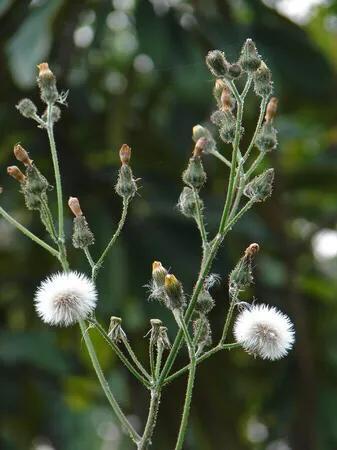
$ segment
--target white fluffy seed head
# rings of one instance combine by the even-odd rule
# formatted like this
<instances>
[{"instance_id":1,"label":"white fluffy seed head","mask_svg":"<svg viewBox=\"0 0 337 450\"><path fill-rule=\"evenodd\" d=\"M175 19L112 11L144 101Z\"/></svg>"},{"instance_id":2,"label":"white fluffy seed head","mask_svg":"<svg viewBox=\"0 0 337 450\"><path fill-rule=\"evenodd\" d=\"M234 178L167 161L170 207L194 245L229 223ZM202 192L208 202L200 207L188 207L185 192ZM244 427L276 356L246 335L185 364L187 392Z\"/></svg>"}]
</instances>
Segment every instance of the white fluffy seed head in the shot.
<instances>
[{"instance_id":1,"label":"white fluffy seed head","mask_svg":"<svg viewBox=\"0 0 337 450\"><path fill-rule=\"evenodd\" d=\"M238 316L234 325L234 335L237 342L249 353L255 356L259 356L263 359L277 360L285 356L292 347L295 340L295 334L293 324L287 316L275 308L264 304L251 306L243 310Z\"/></svg>"},{"instance_id":2,"label":"white fluffy seed head","mask_svg":"<svg viewBox=\"0 0 337 450\"><path fill-rule=\"evenodd\" d=\"M97 292L94 284L86 275L73 271L63 273L57 273L52 275L42 282L36 292L34 300L37 313L43 321L52 325L68 326L81 320L86 318L95 308L97 300Z\"/></svg>"}]
</instances>

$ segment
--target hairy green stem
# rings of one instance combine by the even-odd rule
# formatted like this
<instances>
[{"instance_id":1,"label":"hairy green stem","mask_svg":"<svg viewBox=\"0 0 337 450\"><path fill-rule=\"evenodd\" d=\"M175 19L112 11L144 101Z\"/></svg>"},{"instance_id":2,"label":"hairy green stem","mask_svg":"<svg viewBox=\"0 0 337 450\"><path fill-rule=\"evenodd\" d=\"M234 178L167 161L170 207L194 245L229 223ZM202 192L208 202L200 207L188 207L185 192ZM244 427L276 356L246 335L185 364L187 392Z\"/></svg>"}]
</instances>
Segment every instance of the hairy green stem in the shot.
<instances>
[{"instance_id":1,"label":"hairy green stem","mask_svg":"<svg viewBox=\"0 0 337 450\"><path fill-rule=\"evenodd\" d=\"M216 150L211 150L210 153L220 160L226 165L230 168L231 168L231 162L221 154L221 153Z\"/></svg>"},{"instance_id":2,"label":"hairy green stem","mask_svg":"<svg viewBox=\"0 0 337 450\"><path fill-rule=\"evenodd\" d=\"M240 291L236 290L233 295L231 299L230 305L227 313L221 338L220 337L219 345L221 346L225 343L227 336L228 331L233 314L235 306L237 303L239 292Z\"/></svg>"},{"instance_id":3,"label":"hairy green stem","mask_svg":"<svg viewBox=\"0 0 337 450\"><path fill-rule=\"evenodd\" d=\"M96 319L90 319L89 321L97 330L101 335L102 337L108 344L113 350L119 358L128 369L139 381L143 383L145 387L149 388L150 384L147 379L144 378L133 366L116 344L111 340L106 332Z\"/></svg>"},{"instance_id":4,"label":"hairy green stem","mask_svg":"<svg viewBox=\"0 0 337 450\"><path fill-rule=\"evenodd\" d=\"M200 200L199 195L197 189L193 187L194 201L195 199L196 209L196 214L195 219L201 235L203 251L205 252L207 248L208 244L207 239L207 235L205 227L204 220L202 212L200 205Z\"/></svg>"},{"instance_id":5,"label":"hairy green stem","mask_svg":"<svg viewBox=\"0 0 337 450\"><path fill-rule=\"evenodd\" d=\"M152 435L155 427L157 416L160 404L161 391L157 389L151 389L151 397L149 411L148 416L143 435L139 443L138 442L137 450L145 450L150 446L151 442Z\"/></svg>"},{"instance_id":6,"label":"hairy green stem","mask_svg":"<svg viewBox=\"0 0 337 450\"><path fill-rule=\"evenodd\" d=\"M140 437L122 411L117 401L112 393L108 383L104 375L100 365L94 348L90 337L88 332L86 328L85 322L81 320L79 323L84 341L86 345L90 358L102 388L114 411L123 428L125 429L133 441L137 444L140 442Z\"/></svg>"},{"instance_id":7,"label":"hairy green stem","mask_svg":"<svg viewBox=\"0 0 337 450\"><path fill-rule=\"evenodd\" d=\"M122 339L122 341L126 349L134 363L141 373L149 380L151 380L151 377L137 357L128 341L128 340L125 335Z\"/></svg>"},{"instance_id":8,"label":"hairy green stem","mask_svg":"<svg viewBox=\"0 0 337 450\"><path fill-rule=\"evenodd\" d=\"M203 361L219 351L225 349L230 350L236 348L240 346L238 343L230 343L232 344L227 344L219 345L219 344L203 354L199 357L197 359L197 364L201 363ZM163 383L163 386L165 386L181 375L188 371L190 367L190 363L172 374L165 379Z\"/></svg>"},{"instance_id":9,"label":"hairy green stem","mask_svg":"<svg viewBox=\"0 0 337 450\"><path fill-rule=\"evenodd\" d=\"M128 210L129 200L130 199L123 199L123 208L122 212L121 217L116 230L100 257L92 269L92 278L95 279L98 273L99 269L100 269L107 254L111 248L114 244L121 232L126 220Z\"/></svg>"},{"instance_id":10,"label":"hairy green stem","mask_svg":"<svg viewBox=\"0 0 337 450\"><path fill-rule=\"evenodd\" d=\"M14 226L19 230L26 236L36 243L42 247L54 256L59 259L60 255L58 251L42 240L31 232L25 227L17 221L10 215L1 207L0 208L0 213L5 220L6 220Z\"/></svg>"}]
</instances>

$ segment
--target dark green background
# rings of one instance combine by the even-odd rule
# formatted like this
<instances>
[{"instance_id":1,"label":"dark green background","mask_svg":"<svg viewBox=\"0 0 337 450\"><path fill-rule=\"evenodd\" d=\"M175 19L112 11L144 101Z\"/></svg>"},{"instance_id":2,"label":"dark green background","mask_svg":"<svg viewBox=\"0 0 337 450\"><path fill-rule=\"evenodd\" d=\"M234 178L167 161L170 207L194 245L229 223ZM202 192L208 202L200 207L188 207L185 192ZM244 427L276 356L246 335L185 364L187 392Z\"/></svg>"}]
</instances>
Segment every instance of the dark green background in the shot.
<instances>
[{"instance_id":1,"label":"dark green background","mask_svg":"<svg viewBox=\"0 0 337 450\"><path fill-rule=\"evenodd\" d=\"M139 195L133 202L124 233L107 260L98 282L100 296L97 315L107 325L110 314L122 316L130 340L143 360L147 362L147 333L151 317L159 317L169 325L171 338L176 329L167 311L156 304L147 302L145 289L154 259L159 259L183 281L187 294L192 290L200 259L199 236L192 223L178 214L175 205L182 187L180 176L192 148L191 126L206 121L215 105L211 94L213 81L203 62L208 49L223 48L230 59L236 57L244 39L252 37L273 73L276 95L281 99L277 121L280 145L265 163L276 168L276 185L272 198L246 215L227 238L215 263L214 271L222 276L222 284L212 292L218 304L211 314L214 335L218 338L228 297L225 284L229 272L249 242L259 241L262 249L256 261L256 281L250 297L279 307L295 321L297 339L295 347L287 359L272 363L252 358L241 350L216 355L198 369L186 450L332 450L337 448L337 307L336 258L316 259L312 251L312 238L318 230L336 228L337 121L336 104L337 1L315 9L306 24L298 25L258 0L202 0L171 2L175 6L155 12L152 1L140 0L127 12L128 24L123 30L125 15L110 15L108 21L118 30L107 27L107 16L124 2L103 0L5 1L0 1L0 183L4 188L0 203L36 233L44 235L37 217L26 211L14 180L6 176L6 166L13 164L12 147L18 140L28 149L36 163L52 183L52 172L46 135L30 121L21 117L13 106L25 95L39 103L35 82L36 64L48 59L62 89L70 89L69 105L55 129L66 196L78 195L96 237L95 256L102 249L120 215L121 203L113 190L119 164L117 151L124 141L133 148L132 165L135 175L141 179ZM47 254L0 220L0 411L1 415L0 448L6 450L114 450L131 449L130 442L116 431L114 420L94 375L77 327L53 330L37 319L32 301L35 288L43 277L59 268ZM133 380L98 336L93 335L103 366L122 407L143 426L147 408L147 393ZM186 380L182 378L166 390L153 443L153 449L172 450L180 417ZM213 158L204 158L209 180L202 194L207 206L208 228L214 233L223 202L228 170ZM246 143L253 130L258 112L257 98L250 94L245 113ZM91 27L93 40L85 47L75 46L73 35L82 26ZM152 58L154 69L142 74L134 68L134 58L141 53ZM70 250L72 268L88 271L85 259L81 252ZM67 210L66 228L71 233L71 217ZM177 364L183 364L187 357L183 355Z\"/></svg>"}]
</instances>

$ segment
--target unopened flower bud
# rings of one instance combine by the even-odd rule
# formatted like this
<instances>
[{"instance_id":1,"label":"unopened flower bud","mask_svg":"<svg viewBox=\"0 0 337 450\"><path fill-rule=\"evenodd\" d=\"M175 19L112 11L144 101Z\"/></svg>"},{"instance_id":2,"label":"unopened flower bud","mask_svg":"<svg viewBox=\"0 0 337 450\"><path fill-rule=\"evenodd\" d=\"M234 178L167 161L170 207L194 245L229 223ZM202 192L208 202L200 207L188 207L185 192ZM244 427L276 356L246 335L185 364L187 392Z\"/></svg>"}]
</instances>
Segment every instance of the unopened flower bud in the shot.
<instances>
[{"instance_id":1,"label":"unopened flower bud","mask_svg":"<svg viewBox=\"0 0 337 450\"><path fill-rule=\"evenodd\" d=\"M79 200L77 197L69 197L68 204L69 207L75 217L78 217L83 215L80 205Z\"/></svg>"},{"instance_id":2,"label":"unopened flower bud","mask_svg":"<svg viewBox=\"0 0 337 450\"><path fill-rule=\"evenodd\" d=\"M48 104L51 103L55 103L59 95L56 86L56 79L53 73L50 69L48 63L45 62L38 65L39 72L37 80L40 90L42 102L43 101Z\"/></svg>"},{"instance_id":3,"label":"unopened flower bud","mask_svg":"<svg viewBox=\"0 0 337 450\"><path fill-rule=\"evenodd\" d=\"M208 290L204 288L202 288L198 297L195 309L196 311L201 313L202 314L208 314L213 308L215 304L214 300Z\"/></svg>"},{"instance_id":4,"label":"unopened flower bud","mask_svg":"<svg viewBox=\"0 0 337 450\"><path fill-rule=\"evenodd\" d=\"M131 149L127 144L123 144L119 151L119 153L120 159L122 164L129 164L129 163L131 156Z\"/></svg>"},{"instance_id":5,"label":"unopened flower bud","mask_svg":"<svg viewBox=\"0 0 337 450\"><path fill-rule=\"evenodd\" d=\"M203 315L196 319L193 323L193 334L195 339L197 339L196 344L198 345L199 349L203 349L203 348L211 345L212 343L212 336L210 324L209 320L204 316Z\"/></svg>"},{"instance_id":6,"label":"unopened flower bud","mask_svg":"<svg viewBox=\"0 0 337 450\"><path fill-rule=\"evenodd\" d=\"M25 166L31 166L33 161L29 158L28 152L19 144L16 144L14 147L13 151L14 155L18 161L22 162Z\"/></svg>"},{"instance_id":7,"label":"unopened flower bud","mask_svg":"<svg viewBox=\"0 0 337 450\"><path fill-rule=\"evenodd\" d=\"M220 106L223 111L230 110L232 110L235 104L235 102L231 94L230 90L226 87L222 92L221 94L220 101Z\"/></svg>"},{"instance_id":8,"label":"unopened flower bud","mask_svg":"<svg viewBox=\"0 0 337 450\"><path fill-rule=\"evenodd\" d=\"M16 107L21 114L25 117L28 118L34 118L37 112L37 108L35 104L30 99L26 98L20 100Z\"/></svg>"},{"instance_id":9,"label":"unopened flower bud","mask_svg":"<svg viewBox=\"0 0 337 450\"><path fill-rule=\"evenodd\" d=\"M122 165L119 171L118 178L115 188L117 194L127 200L133 197L137 191L137 185L135 179L133 178L133 174L130 166L126 164L122 164Z\"/></svg>"},{"instance_id":10,"label":"unopened flower bud","mask_svg":"<svg viewBox=\"0 0 337 450\"><path fill-rule=\"evenodd\" d=\"M262 61L259 68L258 68L254 74L254 87L255 93L259 96L263 97L267 97L271 94L272 90L272 87L271 72L265 63Z\"/></svg>"},{"instance_id":11,"label":"unopened flower bud","mask_svg":"<svg viewBox=\"0 0 337 450\"><path fill-rule=\"evenodd\" d=\"M207 139L204 137L200 137L202 138L199 138L195 145L193 152L193 156L201 156L204 150L207 146Z\"/></svg>"},{"instance_id":12,"label":"unopened flower bud","mask_svg":"<svg viewBox=\"0 0 337 450\"><path fill-rule=\"evenodd\" d=\"M77 248L86 249L88 246L93 245L95 240L92 232L90 229L86 219L84 215L80 215L75 217L73 221L73 229L72 242L74 247Z\"/></svg>"},{"instance_id":13,"label":"unopened flower bud","mask_svg":"<svg viewBox=\"0 0 337 450\"><path fill-rule=\"evenodd\" d=\"M269 101L266 109L265 120L267 122L272 122L276 114L277 110L278 103L278 99L276 97L272 97Z\"/></svg>"},{"instance_id":14,"label":"unopened flower bud","mask_svg":"<svg viewBox=\"0 0 337 450\"><path fill-rule=\"evenodd\" d=\"M7 173L17 181L22 184L26 181L26 177L17 166L11 166L7 167Z\"/></svg>"},{"instance_id":15,"label":"unopened flower bud","mask_svg":"<svg viewBox=\"0 0 337 450\"><path fill-rule=\"evenodd\" d=\"M167 274L165 278L165 283L164 287L167 298L167 305L171 310L175 310L180 309L185 306L185 298L183 290L182 285L178 279L172 274Z\"/></svg>"},{"instance_id":16,"label":"unopened flower bud","mask_svg":"<svg viewBox=\"0 0 337 450\"><path fill-rule=\"evenodd\" d=\"M236 79L240 77L242 73L242 69L239 63L233 63L228 66L228 71L227 78L232 79Z\"/></svg>"},{"instance_id":17,"label":"unopened flower bud","mask_svg":"<svg viewBox=\"0 0 337 450\"><path fill-rule=\"evenodd\" d=\"M158 261L154 261L152 265L152 278L158 287L163 287L165 283L165 278L168 273L167 268L163 267L162 263Z\"/></svg>"},{"instance_id":18,"label":"unopened flower bud","mask_svg":"<svg viewBox=\"0 0 337 450\"><path fill-rule=\"evenodd\" d=\"M61 116L61 110L58 106L54 105L53 105L51 109L51 117L50 119L52 123L55 123L60 120ZM48 109L46 109L42 116L41 115L42 120L47 121L48 117L47 118Z\"/></svg>"},{"instance_id":19,"label":"unopened flower bud","mask_svg":"<svg viewBox=\"0 0 337 450\"><path fill-rule=\"evenodd\" d=\"M191 187L198 189L200 189L204 184L206 182L207 176L203 168L202 162L200 156L193 156L189 161L187 169L183 173L182 177L184 182Z\"/></svg>"},{"instance_id":20,"label":"unopened flower bud","mask_svg":"<svg viewBox=\"0 0 337 450\"><path fill-rule=\"evenodd\" d=\"M250 199L256 202L262 202L271 195L272 191L274 176L274 169L271 168L267 170L260 175L256 176L252 181L248 183L244 190L244 195Z\"/></svg>"},{"instance_id":21,"label":"unopened flower bud","mask_svg":"<svg viewBox=\"0 0 337 450\"><path fill-rule=\"evenodd\" d=\"M195 125L192 129L192 138L195 143L197 143L199 139L204 138L205 140L203 143L203 153L206 154L211 152L215 149L216 145L215 141L212 135L208 129L198 124L199 125Z\"/></svg>"},{"instance_id":22,"label":"unopened flower bud","mask_svg":"<svg viewBox=\"0 0 337 450\"><path fill-rule=\"evenodd\" d=\"M186 216L187 217L195 217L195 216L197 212L197 206L195 197L194 193L192 189L188 187L184 187L182 192L181 193L178 201L178 205L177 205L182 214ZM203 204L202 200L198 197L199 207L201 211L203 208Z\"/></svg>"},{"instance_id":23,"label":"unopened flower bud","mask_svg":"<svg viewBox=\"0 0 337 450\"><path fill-rule=\"evenodd\" d=\"M261 61L260 57L257 52L257 50L255 44L251 39L247 39L244 44L242 48L240 57L239 62L243 70L247 72L254 72L260 67Z\"/></svg>"},{"instance_id":24,"label":"unopened flower bud","mask_svg":"<svg viewBox=\"0 0 337 450\"><path fill-rule=\"evenodd\" d=\"M230 143L234 141L236 130L236 120L234 114L229 110L224 111L220 110L216 110L211 116L211 121L219 127L219 134L222 140L226 143ZM241 133L243 133L243 129L241 126Z\"/></svg>"},{"instance_id":25,"label":"unopened flower bud","mask_svg":"<svg viewBox=\"0 0 337 450\"><path fill-rule=\"evenodd\" d=\"M216 101L219 102L222 93L224 89L228 89L227 85L226 84L223 80L219 79L216 79L215 82L213 90L213 94Z\"/></svg>"},{"instance_id":26,"label":"unopened flower bud","mask_svg":"<svg viewBox=\"0 0 337 450\"><path fill-rule=\"evenodd\" d=\"M261 152L264 153L271 151L277 147L277 130L272 126L271 122L265 122L262 126L257 136L256 141L256 145Z\"/></svg>"},{"instance_id":27,"label":"unopened flower bud","mask_svg":"<svg viewBox=\"0 0 337 450\"><path fill-rule=\"evenodd\" d=\"M218 78L222 78L226 76L228 72L228 63L223 52L218 50L212 50L214 51L209 51L206 57L206 63L209 69L214 76Z\"/></svg>"},{"instance_id":28,"label":"unopened flower bud","mask_svg":"<svg viewBox=\"0 0 337 450\"><path fill-rule=\"evenodd\" d=\"M41 210L41 200L47 201L46 191L49 187L49 183L36 167L35 165L31 165L26 167L26 182L23 186L22 191L24 195L26 205L29 210Z\"/></svg>"},{"instance_id":29,"label":"unopened flower bud","mask_svg":"<svg viewBox=\"0 0 337 450\"><path fill-rule=\"evenodd\" d=\"M259 252L260 248L259 244L255 243L253 243L249 245L245 251L245 253L244 253L246 257L252 257L256 255Z\"/></svg>"},{"instance_id":30,"label":"unopened flower bud","mask_svg":"<svg viewBox=\"0 0 337 450\"><path fill-rule=\"evenodd\" d=\"M126 335L124 331L121 326L122 321L123 320L119 317L112 316L110 320L110 324L108 332L109 337L113 342L118 343L126 339Z\"/></svg>"}]
</instances>

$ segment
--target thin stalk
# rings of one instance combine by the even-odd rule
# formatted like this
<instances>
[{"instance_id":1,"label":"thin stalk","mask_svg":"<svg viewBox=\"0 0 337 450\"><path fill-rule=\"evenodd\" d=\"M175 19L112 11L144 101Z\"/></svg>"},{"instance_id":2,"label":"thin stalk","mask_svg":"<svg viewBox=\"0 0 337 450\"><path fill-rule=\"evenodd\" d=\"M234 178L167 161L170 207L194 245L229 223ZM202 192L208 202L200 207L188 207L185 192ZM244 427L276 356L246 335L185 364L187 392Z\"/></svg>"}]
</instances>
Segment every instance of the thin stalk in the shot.
<instances>
[{"instance_id":1,"label":"thin stalk","mask_svg":"<svg viewBox=\"0 0 337 450\"><path fill-rule=\"evenodd\" d=\"M47 202L42 196L41 198L42 214L46 215L45 216L46 222L45 224L50 235L50 236L55 243L58 243L57 237L57 233L55 229L52 215Z\"/></svg>"},{"instance_id":2,"label":"thin stalk","mask_svg":"<svg viewBox=\"0 0 337 450\"><path fill-rule=\"evenodd\" d=\"M228 312L226 316L226 317L222 334L219 343L220 346L223 345L226 340L228 331L233 314L238 297L239 292L240 291L236 290L233 295L230 304Z\"/></svg>"},{"instance_id":3,"label":"thin stalk","mask_svg":"<svg viewBox=\"0 0 337 450\"><path fill-rule=\"evenodd\" d=\"M52 159L54 170L55 179L57 196L58 212L58 234L59 240L61 245L64 245L64 229L63 206L63 199L61 179L58 158L54 136L52 118L52 110L53 104L49 102L47 109L47 132L49 140Z\"/></svg>"},{"instance_id":4,"label":"thin stalk","mask_svg":"<svg viewBox=\"0 0 337 450\"><path fill-rule=\"evenodd\" d=\"M122 341L126 349L129 354L135 365L144 376L149 380L151 379L151 377L137 357L127 339L126 336L122 336Z\"/></svg>"},{"instance_id":5,"label":"thin stalk","mask_svg":"<svg viewBox=\"0 0 337 450\"><path fill-rule=\"evenodd\" d=\"M127 432L133 441L137 444L139 443L141 439L139 435L135 430L127 418L122 411L118 403L110 389L109 385L104 375L100 365L94 348L90 337L88 331L87 333L85 322L81 320L79 323L84 341L86 345L91 361L96 372L98 378L101 384L103 390L106 396L116 415L122 426Z\"/></svg>"},{"instance_id":6,"label":"thin stalk","mask_svg":"<svg viewBox=\"0 0 337 450\"><path fill-rule=\"evenodd\" d=\"M150 337L149 348L149 354L150 368L151 374L153 381L155 378L155 371L154 354L154 344L152 336Z\"/></svg>"},{"instance_id":7,"label":"thin stalk","mask_svg":"<svg viewBox=\"0 0 337 450\"><path fill-rule=\"evenodd\" d=\"M185 438L187 427L192 397L197 364L195 354L191 359L189 371L189 376L186 390L185 399L182 417L181 423L175 448L175 450L182 450Z\"/></svg>"},{"instance_id":8,"label":"thin stalk","mask_svg":"<svg viewBox=\"0 0 337 450\"><path fill-rule=\"evenodd\" d=\"M253 136L245 154L243 157L243 163L245 163L246 162L255 143L257 136L262 124L263 119L265 114L265 110L268 102L268 97L263 97L263 98L260 104L260 112L256 127Z\"/></svg>"},{"instance_id":9,"label":"thin stalk","mask_svg":"<svg viewBox=\"0 0 337 450\"><path fill-rule=\"evenodd\" d=\"M197 359L197 365L201 363L203 361L219 351L225 349L230 350L236 348L240 346L238 343L230 343L232 344L227 344L219 345L219 344L203 354L199 357ZM191 364L187 364L187 365L175 372L169 376L164 380L163 385L164 386L168 384L181 375L185 373L189 370Z\"/></svg>"},{"instance_id":10,"label":"thin stalk","mask_svg":"<svg viewBox=\"0 0 337 450\"><path fill-rule=\"evenodd\" d=\"M154 388L151 392L151 397L149 411L148 416L143 435L139 443L138 442L137 450L145 450L150 446L151 442L152 435L155 427L157 416L160 404L161 391Z\"/></svg>"},{"instance_id":11,"label":"thin stalk","mask_svg":"<svg viewBox=\"0 0 337 450\"><path fill-rule=\"evenodd\" d=\"M159 378L161 365L162 359L162 357L164 349L163 345L159 342L158 341L157 348L157 355L155 369L155 378L156 380Z\"/></svg>"},{"instance_id":12,"label":"thin stalk","mask_svg":"<svg viewBox=\"0 0 337 450\"><path fill-rule=\"evenodd\" d=\"M95 265L95 263L88 248L89 247L85 247L83 250L88 261L91 268L92 270Z\"/></svg>"},{"instance_id":13,"label":"thin stalk","mask_svg":"<svg viewBox=\"0 0 337 450\"><path fill-rule=\"evenodd\" d=\"M211 152L209 153L213 155L220 160L226 165L230 168L231 168L231 162L226 158L219 152L216 150L209 151Z\"/></svg>"},{"instance_id":14,"label":"thin stalk","mask_svg":"<svg viewBox=\"0 0 337 450\"><path fill-rule=\"evenodd\" d=\"M238 108L237 113L236 127L235 136L233 144L233 148L231 164L231 168L229 177L228 188L224 207L221 219L220 224L219 230L223 229L227 220L232 201L235 185L236 164L239 146L240 138L240 131L243 113L243 103L241 100L240 96L238 96L237 101ZM232 82L231 85L233 92L237 92L235 85Z\"/></svg>"},{"instance_id":15,"label":"thin stalk","mask_svg":"<svg viewBox=\"0 0 337 450\"><path fill-rule=\"evenodd\" d=\"M255 160L251 166L246 173L246 179L248 180L251 175L256 169L259 165L263 159L265 155L264 151L263 153L262 151Z\"/></svg>"},{"instance_id":16,"label":"thin stalk","mask_svg":"<svg viewBox=\"0 0 337 450\"><path fill-rule=\"evenodd\" d=\"M0 208L0 213L5 220L6 220L14 226L23 233L23 234L42 247L54 256L59 259L60 255L58 251L29 231L28 229L18 222L11 216L1 207Z\"/></svg>"},{"instance_id":17,"label":"thin stalk","mask_svg":"<svg viewBox=\"0 0 337 450\"><path fill-rule=\"evenodd\" d=\"M103 263L104 259L111 248L114 244L121 232L126 220L129 202L128 198L127 200L123 200L123 208L122 212L121 217L116 230L100 257L94 266L92 270L92 278L95 279L99 270Z\"/></svg>"},{"instance_id":18,"label":"thin stalk","mask_svg":"<svg viewBox=\"0 0 337 450\"><path fill-rule=\"evenodd\" d=\"M102 337L108 344L113 350L119 358L128 369L139 381L143 383L145 387L149 388L150 384L133 366L116 344L110 339L108 335L103 328L96 319L90 319L90 323L94 326L101 335Z\"/></svg>"},{"instance_id":19,"label":"thin stalk","mask_svg":"<svg viewBox=\"0 0 337 450\"><path fill-rule=\"evenodd\" d=\"M205 227L204 220L202 212L200 205L200 200L198 192L195 187L194 189L193 187L193 191L196 207L196 220L200 233L202 241L202 245L204 252L206 249L208 244L207 239L207 235Z\"/></svg>"}]
</instances>

